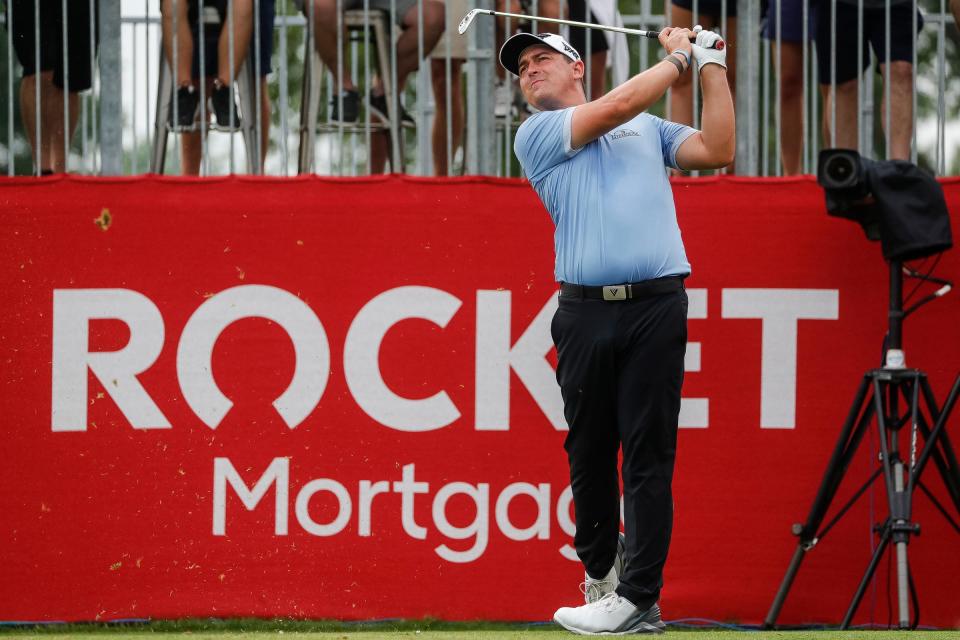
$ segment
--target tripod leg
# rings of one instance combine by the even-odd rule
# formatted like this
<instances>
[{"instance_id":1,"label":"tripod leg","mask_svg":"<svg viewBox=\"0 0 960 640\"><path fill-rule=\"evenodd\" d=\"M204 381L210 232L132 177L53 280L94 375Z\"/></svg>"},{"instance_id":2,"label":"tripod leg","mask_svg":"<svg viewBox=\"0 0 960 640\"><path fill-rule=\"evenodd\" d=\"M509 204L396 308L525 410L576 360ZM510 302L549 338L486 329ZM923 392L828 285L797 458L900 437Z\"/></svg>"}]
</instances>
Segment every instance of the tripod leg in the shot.
<instances>
[{"instance_id":1,"label":"tripod leg","mask_svg":"<svg viewBox=\"0 0 960 640\"><path fill-rule=\"evenodd\" d=\"M796 549L788 567L786 573L780 586L765 620L762 628L767 629L773 629L777 618L798 571L807 550L803 544L799 544Z\"/></svg>"},{"instance_id":2,"label":"tripod leg","mask_svg":"<svg viewBox=\"0 0 960 640\"><path fill-rule=\"evenodd\" d=\"M867 399L872 376L868 373L862 380L831 457L810 511L804 525L796 532L800 540L763 625L765 629L774 628L778 616L805 555L816 543L817 532L820 526L855 450L858 446L874 413L874 403Z\"/></svg>"},{"instance_id":3,"label":"tripod leg","mask_svg":"<svg viewBox=\"0 0 960 640\"><path fill-rule=\"evenodd\" d=\"M884 535L888 537L892 536L896 551L897 569L897 587L899 620L901 628L908 628L909 622L907 546L912 529L909 494L904 483L904 464L900 456L898 442L899 432L898 425L900 418L896 406L900 384L893 382L883 384L875 378L874 383L874 398L877 414L878 432L882 456L881 463L884 472L890 517L887 522ZM910 415L917 417L917 397L916 390L914 386L908 396ZM890 419L892 423L888 428L887 419L882 406L884 390L887 392L892 412ZM918 375L914 380L914 385L918 384Z\"/></svg>"},{"instance_id":4,"label":"tripod leg","mask_svg":"<svg viewBox=\"0 0 960 640\"><path fill-rule=\"evenodd\" d=\"M909 572L907 550L907 543L905 539L896 542L895 546L897 567L898 601L899 625L900 629L906 629L910 627L910 612L908 600L909 588Z\"/></svg>"},{"instance_id":5,"label":"tripod leg","mask_svg":"<svg viewBox=\"0 0 960 640\"><path fill-rule=\"evenodd\" d=\"M960 375L958 375L941 410L937 411L936 402L928 381L925 377L921 379L921 387L932 419L934 423L933 430L929 431L923 420L920 421L921 430L927 443L922 452L913 473L915 482L919 478L929 457L932 456L957 511L960 515L960 466L946 430L946 424L960 395Z\"/></svg>"},{"instance_id":6,"label":"tripod leg","mask_svg":"<svg viewBox=\"0 0 960 640\"><path fill-rule=\"evenodd\" d=\"M890 539L889 527L886 527L883 533L879 544L873 555L866 571L858 586L857 590L841 624L841 630L847 630L858 607L862 599L867 587L875 572L876 568L883 553L886 549Z\"/></svg>"}]
</instances>

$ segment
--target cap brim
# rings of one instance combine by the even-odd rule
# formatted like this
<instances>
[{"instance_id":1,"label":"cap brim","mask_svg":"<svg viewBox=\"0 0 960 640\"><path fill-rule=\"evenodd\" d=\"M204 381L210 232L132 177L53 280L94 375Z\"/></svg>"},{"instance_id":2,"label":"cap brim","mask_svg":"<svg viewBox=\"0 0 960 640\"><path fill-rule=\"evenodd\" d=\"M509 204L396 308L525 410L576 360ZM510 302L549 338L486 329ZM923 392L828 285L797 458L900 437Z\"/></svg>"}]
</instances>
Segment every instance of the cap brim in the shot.
<instances>
[{"instance_id":1,"label":"cap brim","mask_svg":"<svg viewBox=\"0 0 960 640\"><path fill-rule=\"evenodd\" d=\"M540 38L530 33L518 33L509 38L502 46L499 55L499 60L502 66L513 74L519 77L519 58L523 51L530 46L539 45L551 48L550 45Z\"/></svg>"}]
</instances>

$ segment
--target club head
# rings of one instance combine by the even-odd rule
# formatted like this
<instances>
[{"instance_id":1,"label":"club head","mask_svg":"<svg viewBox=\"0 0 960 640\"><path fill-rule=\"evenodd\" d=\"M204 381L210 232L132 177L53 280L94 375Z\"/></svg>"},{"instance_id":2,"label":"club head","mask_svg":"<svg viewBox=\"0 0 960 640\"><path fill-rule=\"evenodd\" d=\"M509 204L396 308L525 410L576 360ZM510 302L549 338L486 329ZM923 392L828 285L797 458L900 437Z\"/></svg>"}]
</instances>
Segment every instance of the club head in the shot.
<instances>
[{"instance_id":1,"label":"club head","mask_svg":"<svg viewBox=\"0 0 960 640\"><path fill-rule=\"evenodd\" d=\"M463 18L459 24L458 29L459 34L464 34L471 24L474 19L481 11L481 9L473 9L468 12Z\"/></svg>"}]
</instances>

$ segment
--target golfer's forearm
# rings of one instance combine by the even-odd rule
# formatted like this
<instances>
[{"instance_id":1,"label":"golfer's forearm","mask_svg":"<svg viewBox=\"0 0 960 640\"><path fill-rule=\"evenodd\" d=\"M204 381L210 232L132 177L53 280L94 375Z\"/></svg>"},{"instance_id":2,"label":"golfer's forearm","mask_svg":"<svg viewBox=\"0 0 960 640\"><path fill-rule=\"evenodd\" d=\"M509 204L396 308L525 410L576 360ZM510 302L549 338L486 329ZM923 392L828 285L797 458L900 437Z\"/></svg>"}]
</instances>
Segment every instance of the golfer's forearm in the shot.
<instances>
[{"instance_id":1,"label":"golfer's forearm","mask_svg":"<svg viewBox=\"0 0 960 640\"><path fill-rule=\"evenodd\" d=\"M727 80L725 69L715 64L708 64L703 67L700 74L703 97L703 105L701 121L701 135L705 147L709 150L710 154L720 158L732 158L735 152L735 124L734 107Z\"/></svg>"},{"instance_id":2,"label":"golfer's forearm","mask_svg":"<svg viewBox=\"0 0 960 640\"><path fill-rule=\"evenodd\" d=\"M645 111L662 97L667 90L679 77L678 71L674 64L664 60L656 64L622 84L607 94L604 98L619 106L624 123Z\"/></svg>"},{"instance_id":3,"label":"golfer's forearm","mask_svg":"<svg viewBox=\"0 0 960 640\"><path fill-rule=\"evenodd\" d=\"M597 100L581 105L575 109L572 120L571 146L577 149L631 120L657 101L679 76L677 67L669 62L661 62L632 78Z\"/></svg>"}]
</instances>

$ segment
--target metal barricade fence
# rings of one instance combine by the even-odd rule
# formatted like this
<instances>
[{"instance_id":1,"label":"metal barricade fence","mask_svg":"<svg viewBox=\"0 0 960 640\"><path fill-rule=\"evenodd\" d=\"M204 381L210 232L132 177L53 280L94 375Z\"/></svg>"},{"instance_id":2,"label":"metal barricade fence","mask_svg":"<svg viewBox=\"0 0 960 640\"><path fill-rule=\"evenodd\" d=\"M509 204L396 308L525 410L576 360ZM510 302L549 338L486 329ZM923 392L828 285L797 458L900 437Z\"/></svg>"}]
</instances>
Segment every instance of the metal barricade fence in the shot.
<instances>
[{"instance_id":1,"label":"metal barricade fence","mask_svg":"<svg viewBox=\"0 0 960 640\"><path fill-rule=\"evenodd\" d=\"M502 17L478 19L463 37L454 29L464 12L475 7L651 29L686 20L719 30L728 37L731 62L736 62L737 146L736 174L766 176L816 172L817 151L828 146L853 146L869 158L907 158L941 175L960 173L960 132L956 124L960 93L960 34L950 10L960 12L958 0L867 0L769 0L763 13L758 0L261 0L6 0L2 5L0 144L0 166L8 175L63 171L92 174L191 173L206 175L233 173L356 175L385 171L430 175L522 175L512 149L518 125L530 115L515 81L496 64L497 47L517 28L558 31L583 50L588 100L657 61L663 55L656 41ZM698 126L701 98L695 73L691 80L650 109L656 115ZM158 96L163 81L172 94Z\"/></svg>"}]
</instances>

